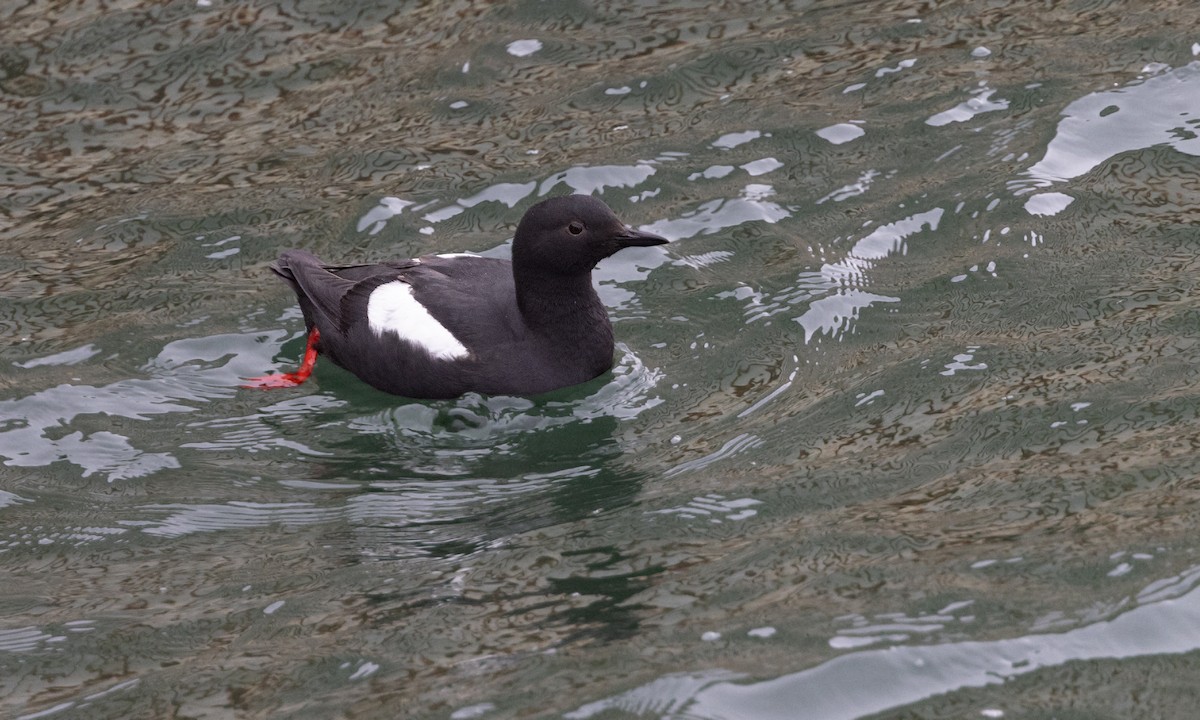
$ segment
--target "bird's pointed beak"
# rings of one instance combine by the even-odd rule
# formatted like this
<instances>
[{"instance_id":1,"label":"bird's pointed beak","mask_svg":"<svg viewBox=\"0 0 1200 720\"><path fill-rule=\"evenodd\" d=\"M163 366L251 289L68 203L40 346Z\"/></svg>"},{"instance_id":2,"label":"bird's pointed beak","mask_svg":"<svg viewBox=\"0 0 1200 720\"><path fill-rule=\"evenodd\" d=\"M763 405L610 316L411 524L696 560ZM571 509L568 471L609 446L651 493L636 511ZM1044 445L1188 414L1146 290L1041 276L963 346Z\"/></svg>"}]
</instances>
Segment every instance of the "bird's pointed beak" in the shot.
<instances>
[{"instance_id":1,"label":"bird's pointed beak","mask_svg":"<svg viewBox=\"0 0 1200 720\"><path fill-rule=\"evenodd\" d=\"M667 239L655 234L634 229L626 225L624 231L618 234L616 239L621 247L643 247L660 245L669 243Z\"/></svg>"}]
</instances>

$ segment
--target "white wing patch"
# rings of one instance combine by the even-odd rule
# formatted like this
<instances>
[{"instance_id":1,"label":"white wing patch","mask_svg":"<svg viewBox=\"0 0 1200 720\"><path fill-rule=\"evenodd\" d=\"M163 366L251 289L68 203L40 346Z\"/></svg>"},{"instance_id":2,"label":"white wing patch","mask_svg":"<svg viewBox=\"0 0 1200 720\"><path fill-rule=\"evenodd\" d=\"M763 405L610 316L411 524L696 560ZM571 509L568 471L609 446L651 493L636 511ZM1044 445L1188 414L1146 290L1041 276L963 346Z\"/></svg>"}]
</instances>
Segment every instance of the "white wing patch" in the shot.
<instances>
[{"instance_id":1,"label":"white wing patch","mask_svg":"<svg viewBox=\"0 0 1200 720\"><path fill-rule=\"evenodd\" d=\"M449 253L437 254L436 257L443 259L449 259L473 257L481 257L475 253L463 252L456 252L454 253Z\"/></svg>"},{"instance_id":2,"label":"white wing patch","mask_svg":"<svg viewBox=\"0 0 1200 720\"><path fill-rule=\"evenodd\" d=\"M368 324L374 333L381 336L388 331L422 348L437 359L450 360L466 358L469 354L467 348L446 328L435 319L422 304L413 297L411 286L401 281L395 281L378 286L369 296L367 307Z\"/></svg>"}]
</instances>

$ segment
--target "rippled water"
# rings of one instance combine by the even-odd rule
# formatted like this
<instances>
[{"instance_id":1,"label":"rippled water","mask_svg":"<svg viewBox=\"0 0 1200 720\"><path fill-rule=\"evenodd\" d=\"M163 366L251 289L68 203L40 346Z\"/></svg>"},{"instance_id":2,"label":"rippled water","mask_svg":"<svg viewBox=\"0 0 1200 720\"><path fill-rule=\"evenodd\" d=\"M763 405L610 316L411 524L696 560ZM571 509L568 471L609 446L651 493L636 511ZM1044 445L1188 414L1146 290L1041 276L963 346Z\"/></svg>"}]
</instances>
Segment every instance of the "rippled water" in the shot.
<instances>
[{"instance_id":1,"label":"rippled water","mask_svg":"<svg viewBox=\"0 0 1200 720\"><path fill-rule=\"evenodd\" d=\"M1198 275L1200 260L1200 5L1169 1L665 3L34 2L0 6L0 566L0 714L13 717L1124 718L1191 717L1200 653ZM327 362L297 390L242 391L239 378L293 367L304 347L299 309L265 265L288 246L347 261L464 250L503 256L520 213L546 193L598 193L626 219L674 242L620 253L595 274L620 340L613 374L535 400L474 395L443 403L380 396Z\"/></svg>"}]
</instances>

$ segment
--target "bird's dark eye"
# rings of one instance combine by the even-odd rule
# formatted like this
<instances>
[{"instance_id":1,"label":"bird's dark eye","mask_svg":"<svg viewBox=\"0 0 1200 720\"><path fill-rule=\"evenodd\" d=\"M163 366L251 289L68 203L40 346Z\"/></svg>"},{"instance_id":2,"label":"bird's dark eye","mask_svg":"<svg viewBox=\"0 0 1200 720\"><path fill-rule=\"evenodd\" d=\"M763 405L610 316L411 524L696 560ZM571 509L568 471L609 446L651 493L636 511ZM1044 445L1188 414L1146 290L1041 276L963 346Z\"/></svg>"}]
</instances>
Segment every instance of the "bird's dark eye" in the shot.
<instances>
[{"instance_id":1,"label":"bird's dark eye","mask_svg":"<svg viewBox=\"0 0 1200 720\"><path fill-rule=\"evenodd\" d=\"M582 233L584 229L584 227L582 223L578 221L572 221L568 226L568 231L573 235L578 235Z\"/></svg>"}]
</instances>

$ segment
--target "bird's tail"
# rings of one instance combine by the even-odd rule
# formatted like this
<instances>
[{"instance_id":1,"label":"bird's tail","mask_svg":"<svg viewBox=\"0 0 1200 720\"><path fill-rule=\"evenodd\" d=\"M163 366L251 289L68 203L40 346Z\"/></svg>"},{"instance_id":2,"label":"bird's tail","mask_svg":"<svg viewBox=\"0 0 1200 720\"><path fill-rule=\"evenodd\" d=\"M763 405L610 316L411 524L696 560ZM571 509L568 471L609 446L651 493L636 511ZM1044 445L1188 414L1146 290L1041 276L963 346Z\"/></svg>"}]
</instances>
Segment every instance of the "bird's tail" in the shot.
<instances>
[{"instance_id":1,"label":"bird's tail","mask_svg":"<svg viewBox=\"0 0 1200 720\"><path fill-rule=\"evenodd\" d=\"M308 297L296 276L294 269L305 265L321 267L323 265L320 259L312 253L304 250L291 249L283 252L277 260L269 265L270 270L286 282L297 296L307 329L310 333L315 328L312 302Z\"/></svg>"}]
</instances>

